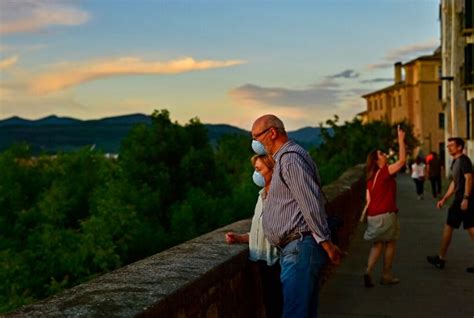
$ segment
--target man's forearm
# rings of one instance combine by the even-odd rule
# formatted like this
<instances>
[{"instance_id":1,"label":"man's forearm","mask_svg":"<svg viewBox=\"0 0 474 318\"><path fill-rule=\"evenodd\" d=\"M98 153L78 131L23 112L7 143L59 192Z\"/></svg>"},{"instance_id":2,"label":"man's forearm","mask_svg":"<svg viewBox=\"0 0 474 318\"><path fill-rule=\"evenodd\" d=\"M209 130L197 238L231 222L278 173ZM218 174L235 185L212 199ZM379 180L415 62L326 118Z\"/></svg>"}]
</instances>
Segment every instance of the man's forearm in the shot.
<instances>
[{"instance_id":1,"label":"man's forearm","mask_svg":"<svg viewBox=\"0 0 474 318\"><path fill-rule=\"evenodd\" d=\"M455 188L454 181L451 181L451 182L446 193L445 194L442 199L445 200L449 199L453 194L455 190Z\"/></svg>"},{"instance_id":2,"label":"man's forearm","mask_svg":"<svg viewBox=\"0 0 474 318\"><path fill-rule=\"evenodd\" d=\"M471 195L472 185L472 175L470 174L465 174L465 190L464 195L466 198L470 196Z\"/></svg>"}]
</instances>

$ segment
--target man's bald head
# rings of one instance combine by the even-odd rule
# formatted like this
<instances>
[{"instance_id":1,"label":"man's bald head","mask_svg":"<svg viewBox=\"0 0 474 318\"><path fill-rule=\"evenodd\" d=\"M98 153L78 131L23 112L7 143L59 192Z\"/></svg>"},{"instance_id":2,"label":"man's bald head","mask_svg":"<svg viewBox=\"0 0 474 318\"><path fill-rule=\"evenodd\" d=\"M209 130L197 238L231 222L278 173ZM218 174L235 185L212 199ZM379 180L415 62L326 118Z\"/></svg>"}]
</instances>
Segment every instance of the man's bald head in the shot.
<instances>
[{"instance_id":1,"label":"man's bald head","mask_svg":"<svg viewBox=\"0 0 474 318\"><path fill-rule=\"evenodd\" d=\"M252 127L252 131L254 128L267 129L265 128L273 127L280 130L280 131L285 132L285 128L283 123L279 118L272 114L268 114L260 117L256 119Z\"/></svg>"},{"instance_id":2,"label":"man's bald head","mask_svg":"<svg viewBox=\"0 0 474 318\"><path fill-rule=\"evenodd\" d=\"M268 153L273 155L283 144L287 142L288 138L283 122L276 116L271 114L267 114L256 119L252 127L252 138L262 143Z\"/></svg>"}]
</instances>

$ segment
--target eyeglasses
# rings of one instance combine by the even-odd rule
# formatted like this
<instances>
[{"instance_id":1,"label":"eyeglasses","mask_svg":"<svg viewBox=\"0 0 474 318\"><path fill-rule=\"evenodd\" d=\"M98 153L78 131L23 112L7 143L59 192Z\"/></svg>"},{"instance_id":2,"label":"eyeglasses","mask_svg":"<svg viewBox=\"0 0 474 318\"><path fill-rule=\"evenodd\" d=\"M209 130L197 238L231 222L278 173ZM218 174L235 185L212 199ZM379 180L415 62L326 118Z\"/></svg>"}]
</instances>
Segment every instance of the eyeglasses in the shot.
<instances>
[{"instance_id":1,"label":"eyeglasses","mask_svg":"<svg viewBox=\"0 0 474 318\"><path fill-rule=\"evenodd\" d=\"M275 127L270 127L261 132L252 136L253 139L255 140L267 132L271 129Z\"/></svg>"}]
</instances>

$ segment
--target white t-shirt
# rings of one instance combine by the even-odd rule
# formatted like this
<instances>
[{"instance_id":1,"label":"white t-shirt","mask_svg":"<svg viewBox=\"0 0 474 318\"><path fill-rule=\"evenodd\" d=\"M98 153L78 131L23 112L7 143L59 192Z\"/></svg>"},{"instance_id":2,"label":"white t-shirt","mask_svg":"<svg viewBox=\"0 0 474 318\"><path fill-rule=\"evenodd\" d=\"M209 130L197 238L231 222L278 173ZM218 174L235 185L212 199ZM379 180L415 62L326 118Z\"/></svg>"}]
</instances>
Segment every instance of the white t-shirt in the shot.
<instances>
[{"instance_id":1,"label":"white t-shirt","mask_svg":"<svg viewBox=\"0 0 474 318\"><path fill-rule=\"evenodd\" d=\"M426 164L422 163L419 164L413 163L411 167L412 168L412 172L411 176L412 178L417 179L421 177L425 177L425 173L424 173Z\"/></svg>"}]
</instances>

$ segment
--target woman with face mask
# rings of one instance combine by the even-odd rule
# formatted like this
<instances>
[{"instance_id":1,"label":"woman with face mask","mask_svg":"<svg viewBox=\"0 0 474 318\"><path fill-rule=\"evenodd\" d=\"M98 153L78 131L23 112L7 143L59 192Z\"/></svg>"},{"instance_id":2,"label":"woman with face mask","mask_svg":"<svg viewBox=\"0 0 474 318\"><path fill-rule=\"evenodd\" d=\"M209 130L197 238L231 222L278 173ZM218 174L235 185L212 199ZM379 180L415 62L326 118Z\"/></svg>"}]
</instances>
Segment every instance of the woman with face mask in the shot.
<instances>
[{"instance_id":1,"label":"woman with face mask","mask_svg":"<svg viewBox=\"0 0 474 318\"><path fill-rule=\"evenodd\" d=\"M262 188L259 193L252 220L250 233L240 234L232 232L226 233L225 238L228 244L245 243L249 243L249 259L257 263L262 281L263 293L263 298L267 317L281 317L282 311L282 296L280 280L280 271L278 251L276 247L272 247L264 235L262 225L262 216L263 206L265 203L265 199L269 189L273 171L274 163L273 159L270 155L262 154L252 156L251 161L252 165L255 169L252 178L255 184Z\"/></svg>"}]
</instances>

